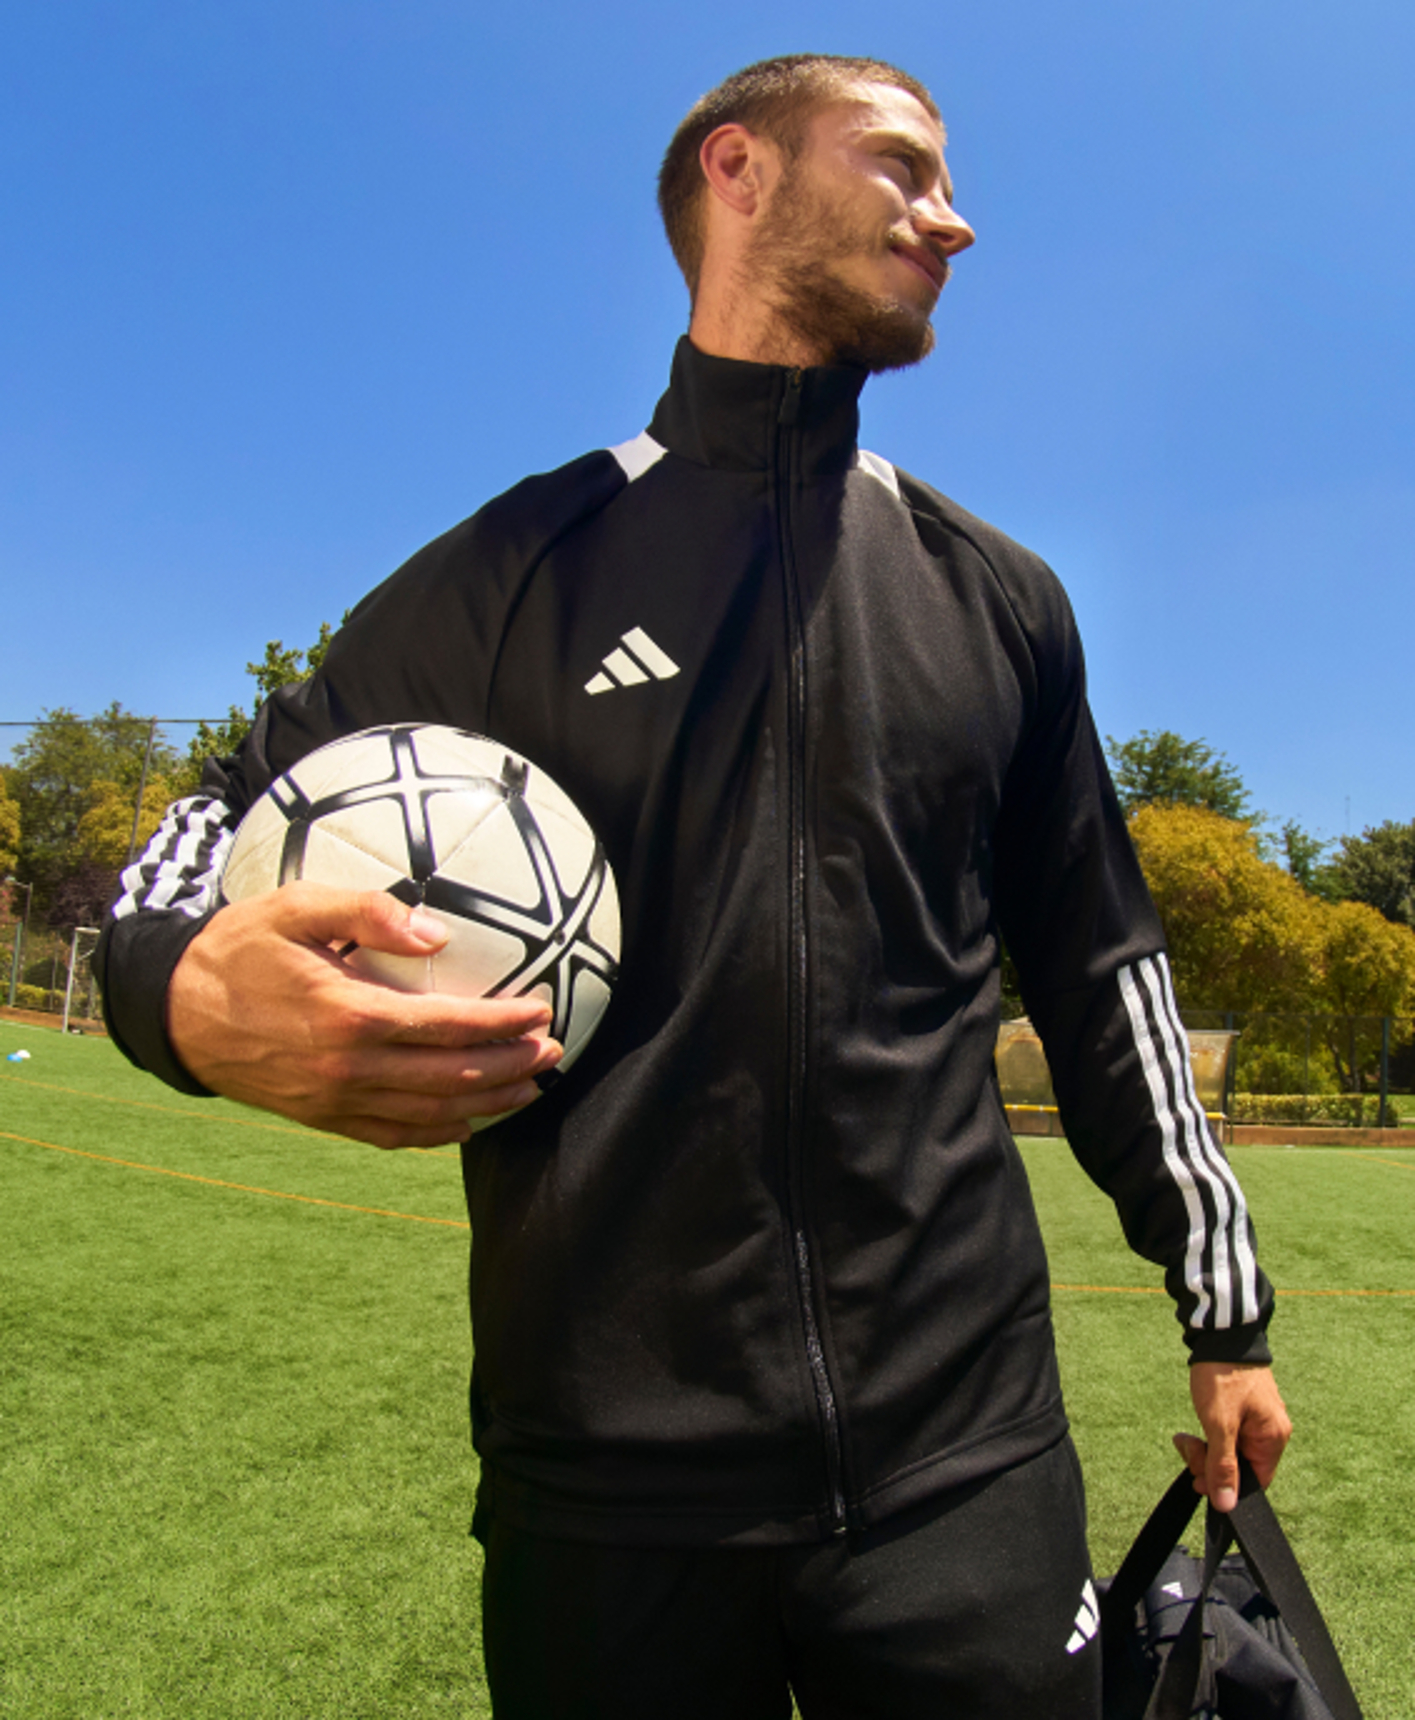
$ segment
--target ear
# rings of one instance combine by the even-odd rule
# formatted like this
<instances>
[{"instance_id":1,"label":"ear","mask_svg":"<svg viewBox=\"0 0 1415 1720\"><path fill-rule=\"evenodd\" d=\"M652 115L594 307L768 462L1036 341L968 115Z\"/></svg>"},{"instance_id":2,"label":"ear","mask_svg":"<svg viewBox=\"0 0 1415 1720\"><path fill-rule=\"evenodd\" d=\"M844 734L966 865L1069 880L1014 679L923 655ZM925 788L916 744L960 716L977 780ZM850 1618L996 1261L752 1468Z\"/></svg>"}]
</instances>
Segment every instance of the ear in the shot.
<instances>
[{"instance_id":1,"label":"ear","mask_svg":"<svg viewBox=\"0 0 1415 1720\"><path fill-rule=\"evenodd\" d=\"M779 153L773 143L738 123L732 122L720 126L705 139L700 151L700 162L704 176L712 193L737 214L752 217L760 210L780 171Z\"/></svg>"}]
</instances>

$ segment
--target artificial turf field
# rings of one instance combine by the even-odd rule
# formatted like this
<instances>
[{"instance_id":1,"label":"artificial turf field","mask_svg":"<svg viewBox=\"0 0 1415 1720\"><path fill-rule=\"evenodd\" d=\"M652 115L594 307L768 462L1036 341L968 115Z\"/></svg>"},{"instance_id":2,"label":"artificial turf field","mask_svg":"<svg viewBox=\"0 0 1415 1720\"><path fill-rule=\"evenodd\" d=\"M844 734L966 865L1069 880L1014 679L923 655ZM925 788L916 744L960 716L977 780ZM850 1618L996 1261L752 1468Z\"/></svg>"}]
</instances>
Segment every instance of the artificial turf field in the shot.
<instances>
[{"instance_id":1,"label":"artificial turf field","mask_svg":"<svg viewBox=\"0 0 1415 1720\"><path fill-rule=\"evenodd\" d=\"M455 1152L381 1154L217 1101L189 1101L131 1070L108 1043L0 1022L0 1052L30 1049L30 1062L0 1066L0 1714L26 1720L299 1716L360 1720L488 1714L477 1649L477 1550L466 1534L474 1470L465 1432L467 1235ZM1272 1495L1332 1627L1369 1720L1415 1720L1415 1243L1415 1151L1234 1148L1269 1272L1282 1288L1273 1335L1285 1394L1299 1429ZM1057 1326L1072 1418L1088 1478L1096 1569L1112 1570L1142 1516L1178 1468L1167 1435L1190 1424L1178 1333L1152 1269L1127 1253L1109 1209L1058 1142L1023 1143L1051 1253Z\"/></svg>"}]
</instances>

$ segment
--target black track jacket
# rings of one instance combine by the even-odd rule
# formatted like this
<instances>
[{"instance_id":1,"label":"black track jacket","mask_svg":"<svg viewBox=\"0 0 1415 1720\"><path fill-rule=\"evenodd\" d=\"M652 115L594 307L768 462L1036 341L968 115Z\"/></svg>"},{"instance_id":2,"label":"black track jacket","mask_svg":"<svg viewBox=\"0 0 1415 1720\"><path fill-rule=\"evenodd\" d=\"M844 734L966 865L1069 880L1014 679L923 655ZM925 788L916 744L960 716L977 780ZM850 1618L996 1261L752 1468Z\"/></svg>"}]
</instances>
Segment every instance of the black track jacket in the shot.
<instances>
[{"instance_id":1,"label":"black track jacket","mask_svg":"<svg viewBox=\"0 0 1415 1720\"><path fill-rule=\"evenodd\" d=\"M277 773L334 736L390 720L444 722L490 735L542 765L577 800L606 845L625 910L622 978L595 1041L558 1088L463 1149L473 1231L473 1431L483 1470L478 1511L561 1536L641 1543L788 1542L857 1527L1042 1451L1064 1433L1042 1240L993 1074L1003 936L1046 1046L1072 1150L1117 1204L1129 1242L1163 1269L1192 1353L1202 1359L1263 1360L1270 1300L1240 1192L1197 1104L1155 917L1114 798L1085 701L1081 650L1063 590L1039 559L857 444L858 369L785 370L704 356L685 340L647 434L522 483L426 548L357 607L313 681L272 698L237 756L209 766L203 795L178 805L124 883L97 960L113 1035L132 1059L193 1093L164 1036L161 1004L172 966L212 910L230 829Z\"/></svg>"}]
</instances>

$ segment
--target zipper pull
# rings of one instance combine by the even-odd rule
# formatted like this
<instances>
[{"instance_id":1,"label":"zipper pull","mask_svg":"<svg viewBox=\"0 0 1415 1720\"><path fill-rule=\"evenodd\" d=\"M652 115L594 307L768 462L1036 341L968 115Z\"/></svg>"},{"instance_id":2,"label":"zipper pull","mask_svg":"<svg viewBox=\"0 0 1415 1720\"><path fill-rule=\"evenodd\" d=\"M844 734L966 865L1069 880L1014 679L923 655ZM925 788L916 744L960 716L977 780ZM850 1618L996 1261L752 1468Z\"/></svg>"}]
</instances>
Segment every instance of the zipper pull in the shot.
<instances>
[{"instance_id":1,"label":"zipper pull","mask_svg":"<svg viewBox=\"0 0 1415 1720\"><path fill-rule=\"evenodd\" d=\"M778 414L778 425L784 427L794 426L798 420L802 389L803 373L798 367L788 370L786 389Z\"/></svg>"}]
</instances>

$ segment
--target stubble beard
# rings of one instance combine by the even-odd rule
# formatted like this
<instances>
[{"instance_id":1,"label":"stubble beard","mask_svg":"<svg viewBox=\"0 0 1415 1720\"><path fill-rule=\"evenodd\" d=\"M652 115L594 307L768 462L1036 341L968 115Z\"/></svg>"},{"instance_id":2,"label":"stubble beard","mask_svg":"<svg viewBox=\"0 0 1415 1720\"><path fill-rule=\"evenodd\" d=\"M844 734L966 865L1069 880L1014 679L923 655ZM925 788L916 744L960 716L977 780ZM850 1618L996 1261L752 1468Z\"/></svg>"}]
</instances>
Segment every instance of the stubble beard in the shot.
<instances>
[{"instance_id":1,"label":"stubble beard","mask_svg":"<svg viewBox=\"0 0 1415 1720\"><path fill-rule=\"evenodd\" d=\"M832 261L877 251L882 242L877 232L865 232L861 223L842 225L841 213L802 183L800 172L792 172L778 185L770 208L743 262L753 290L765 293L778 327L821 355L821 363L856 365L875 373L912 366L933 351L935 336L929 313L864 291L840 279L830 268Z\"/></svg>"}]
</instances>

